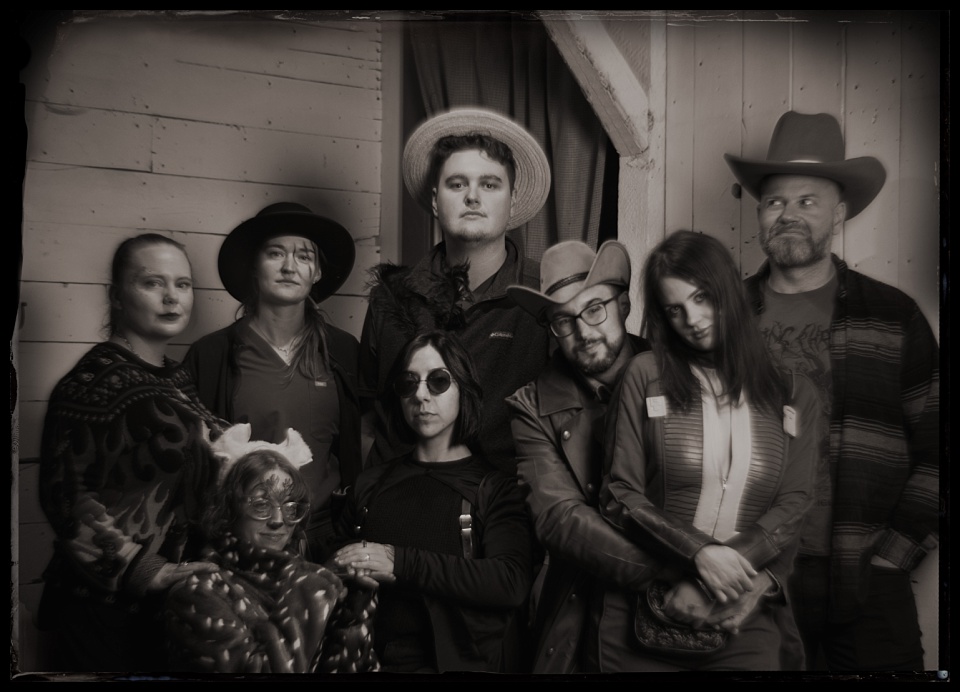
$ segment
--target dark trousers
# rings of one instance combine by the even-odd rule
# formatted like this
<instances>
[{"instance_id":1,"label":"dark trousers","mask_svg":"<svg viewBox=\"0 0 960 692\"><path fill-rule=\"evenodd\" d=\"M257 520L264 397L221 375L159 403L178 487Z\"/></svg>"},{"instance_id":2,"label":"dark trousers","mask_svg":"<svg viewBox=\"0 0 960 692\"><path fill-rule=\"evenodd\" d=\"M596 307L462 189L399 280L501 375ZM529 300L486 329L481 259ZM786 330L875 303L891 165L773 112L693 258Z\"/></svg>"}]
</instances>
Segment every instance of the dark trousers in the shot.
<instances>
[{"instance_id":1,"label":"dark trousers","mask_svg":"<svg viewBox=\"0 0 960 692\"><path fill-rule=\"evenodd\" d=\"M790 589L796 620L806 651L808 669L838 671L881 671L885 670L920 671L924 669L918 614L908 571L872 566L869 593L856 620L848 623L833 623L829 621L829 558L798 556L790 583Z\"/></svg>"}]
</instances>

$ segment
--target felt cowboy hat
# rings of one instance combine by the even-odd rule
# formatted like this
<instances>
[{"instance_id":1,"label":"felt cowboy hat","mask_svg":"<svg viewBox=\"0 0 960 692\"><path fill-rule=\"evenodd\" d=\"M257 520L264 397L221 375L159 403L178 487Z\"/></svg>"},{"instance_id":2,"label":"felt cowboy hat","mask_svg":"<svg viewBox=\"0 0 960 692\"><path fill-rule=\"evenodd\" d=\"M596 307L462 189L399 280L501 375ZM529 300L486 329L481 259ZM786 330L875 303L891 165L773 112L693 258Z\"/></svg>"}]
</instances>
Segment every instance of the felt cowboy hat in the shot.
<instances>
[{"instance_id":1,"label":"felt cowboy hat","mask_svg":"<svg viewBox=\"0 0 960 692\"><path fill-rule=\"evenodd\" d=\"M433 191L436 181L430 179L433 147L442 137L475 134L485 134L501 142L510 148L514 158L516 171L514 189L516 197L512 213L508 221L507 230L518 227L528 222L537 214L547 198L551 182L550 166L542 148L533 136L510 118L491 110L475 108L455 108L432 117L420 124L408 139L403 152L402 167L404 181L409 192L425 209L431 209Z\"/></svg>"},{"instance_id":2,"label":"felt cowboy hat","mask_svg":"<svg viewBox=\"0 0 960 692\"><path fill-rule=\"evenodd\" d=\"M852 218L861 212L876 196L884 184L886 175L884 167L875 157L863 157L845 159L845 146L839 123L830 113L805 114L789 111L782 115L773 132L766 160L748 160L728 153L724 157L740 184L752 196L759 199L761 181L769 175L796 175L828 178L841 186L841 195L847 207L847 219Z\"/></svg>"},{"instance_id":3,"label":"felt cowboy hat","mask_svg":"<svg viewBox=\"0 0 960 692\"><path fill-rule=\"evenodd\" d=\"M598 284L612 284L628 289L630 283L631 267L628 252L623 244L611 240L603 243L597 252L581 241L563 241L546 249L540 261L540 291L520 285L514 285L507 288L507 294L515 303L538 319L542 318L544 310L549 307L562 305L572 299L583 290Z\"/></svg>"},{"instance_id":4,"label":"felt cowboy hat","mask_svg":"<svg viewBox=\"0 0 960 692\"><path fill-rule=\"evenodd\" d=\"M241 223L223 240L218 257L218 270L223 285L234 298L241 302L248 299L253 288L252 267L255 255L267 239L278 236L298 236L313 241L319 250L318 264L322 275L310 292L314 302L320 303L341 287L351 272L355 259L355 245L350 233L339 223L314 213L304 205L291 202L278 202L265 207L256 216Z\"/></svg>"}]
</instances>

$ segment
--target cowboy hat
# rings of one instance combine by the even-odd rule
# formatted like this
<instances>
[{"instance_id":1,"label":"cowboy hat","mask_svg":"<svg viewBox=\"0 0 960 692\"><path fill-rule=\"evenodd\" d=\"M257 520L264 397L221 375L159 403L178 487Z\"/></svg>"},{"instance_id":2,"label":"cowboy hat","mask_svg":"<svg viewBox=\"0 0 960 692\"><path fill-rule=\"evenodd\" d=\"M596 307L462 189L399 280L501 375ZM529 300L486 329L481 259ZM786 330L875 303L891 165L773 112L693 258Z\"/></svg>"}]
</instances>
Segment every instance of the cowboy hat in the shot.
<instances>
[{"instance_id":1,"label":"cowboy hat","mask_svg":"<svg viewBox=\"0 0 960 692\"><path fill-rule=\"evenodd\" d=\"M250 296L254 284L251 277L253 258L267 239L281 235L303 237L315 243L319 251L318 261L321 277L311 290L311 297L318 304L339 289L350 274L355 260L355 245L350 233L335 221L315 214L304 205L291 202L278 202L265 207L254 217L243 222L227 235L220 248L218 259L218 271L224 287L238 301L245 302Z\"/></svg>"},{"instance_id":2,"label":"cowboy hat","mask_svg":"<svg viewBox=\"0 0 960 692\"><path fill-rule=\"evenodd\" d=\"M503 115L491 110L475 108L456 108L436 115L422 123L409 137L403 151L402 168L404 181L409 192L426 209L431 209L433 192L436 181L430 179L433 147L442 137L478 134L488 135L509 147L513 155L516 169L514 188L516 199L507 226L508 231L530 221L539 211L548 196L551 180L550 167L544 151L533 136L517 123Z\"/></svg>"},{"instance_id":3,"label":"cowboy hat","mask_svg":"<svg viewBox=\"0 0 960 692\"><path fill-rule=\"evenodd\" d=\"M724 157L740 184L752 196L759 199L761 182L765 177L773 175L795 175L827 178L841 186L841 195L847 207L847 219L853 218L869 205L884 185L886 174L883 165L874 157L845 158L845 146L839 122L830 113L805 114L789 111L781 116L772 134L766 161L748 160L728 153Z\"/></svg>"},{"instance_id":4,"label":"cowboy hat","mask_svg":"<svg viewBox=\"0 0 960 692\"><path fill-rule=\"evenodd\" d=\"M631 267L628 253L624 244L611 240L603 243L598 251L594 252L589 245L580 241L563 241L546 249L540 261L540 291L520 285L514 285L507 288L507 295L517 304L539 320L547 307L562 305L571 300L584 290L597 284L612 284L626 288L630 285Z\"/></svg>"}]
</instances>

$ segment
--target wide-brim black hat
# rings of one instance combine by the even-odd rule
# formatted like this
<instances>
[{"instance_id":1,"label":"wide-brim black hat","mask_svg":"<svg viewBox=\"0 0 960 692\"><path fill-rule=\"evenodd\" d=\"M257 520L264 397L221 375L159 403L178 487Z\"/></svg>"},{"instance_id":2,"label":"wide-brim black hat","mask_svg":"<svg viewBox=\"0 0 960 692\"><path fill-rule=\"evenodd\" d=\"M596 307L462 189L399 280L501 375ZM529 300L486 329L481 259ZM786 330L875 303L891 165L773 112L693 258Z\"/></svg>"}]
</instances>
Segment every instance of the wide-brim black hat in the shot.
<instances>
[{"instance_id":1,"label":"wide-brim black hat","mask_svg":"<svg viewBox=\"0 0 960 692\"><path fill-rule=\"evenodd\" d=\"M278 236L296 236L305 238L315 243L319 251L318 264L322 275L311 291L311 298L318 303L335 293L347 279L355 263L356 251L352 236L342 225L328 218L315 214L304 205L290 202L281 202L268 205L256 215L237 226L223 241L218 255L218 271L224 287L236 299L242 303L250 299L253 288L253 259L267 239Z\"/></svg>"},{"instance_id":2,"label":"wide-brim black hat","mask_svg":"<svg viewBox=\"0 0 960 692\"><path fill-rule=\"evenodd\" d=\"M724 157L741 186L753 197L759 199L761 184L764 178L774 175L792 175L820 177L834 181L840 186L842 198L847 207L846 219L853 218L869 205L884 185L886 173L880 161L873 157L845 158L845 146L839 122L830 113L803 114L788 110L779 120L772 135L766 160L750 160L729 154Z\"/></svg>"}]
</instances>

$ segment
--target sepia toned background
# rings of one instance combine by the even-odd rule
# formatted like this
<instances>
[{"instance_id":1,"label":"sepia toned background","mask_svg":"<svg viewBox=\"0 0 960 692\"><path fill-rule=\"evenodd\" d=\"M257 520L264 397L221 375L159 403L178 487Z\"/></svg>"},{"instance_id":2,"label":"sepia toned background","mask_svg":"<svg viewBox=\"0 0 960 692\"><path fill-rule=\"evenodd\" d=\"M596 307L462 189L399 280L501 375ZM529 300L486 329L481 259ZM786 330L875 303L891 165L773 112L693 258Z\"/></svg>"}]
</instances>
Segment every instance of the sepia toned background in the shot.
<instances>
[{"instance_id":1,"label":"sepia toned background","mask_svg":"<svg viewBox=\"0 0 960 692\"><path fill-rule=\"evenodd\" d=\"M53 11L31 15L20 28L32 51L20 77L25 89L26 151L19 306L11 354L18 377L13 422L14 503L14 667L20 671L43 670L43 638L32 625L53 537L37 504L37 455L46 400L55 384L91 345L102 340L110 257L120 240L143 231L163 232L186 244L194 271L196 302L191 326L169 353L179 358L194 339L233 321L238 306L220 285L215 262L224 234L271 202L296 201L345 225L356 241L357 263L349 281L323 306L333 323L359 336L366 307L366 269L382 261L409 262L434 239L428 222L409 223L411 202L402 187L400 161L403 140L425 107L410 56L410 29L418 24L457 21L451 16L371 12L247 13ZM844 130L848 156L871 155L880 159L889 174L881 195L836 237L833 250L859 271L899 287L917 300L936 333L940 334L941 58L941 12L895 11L853 12L657 12L591 13L554 11L515 17L542 26L603 126L611 144L615 198L608 204L616 236L630 247L635 267L666 232L689 227L723 239L747 277L761 265L754 200L732 195L734 179L722 158L725 152L763 158L777 117L788 109L835 114ZM939 551L922 564L915 579L928 670L940 663Z\"/></svg>"}]
</instances>

